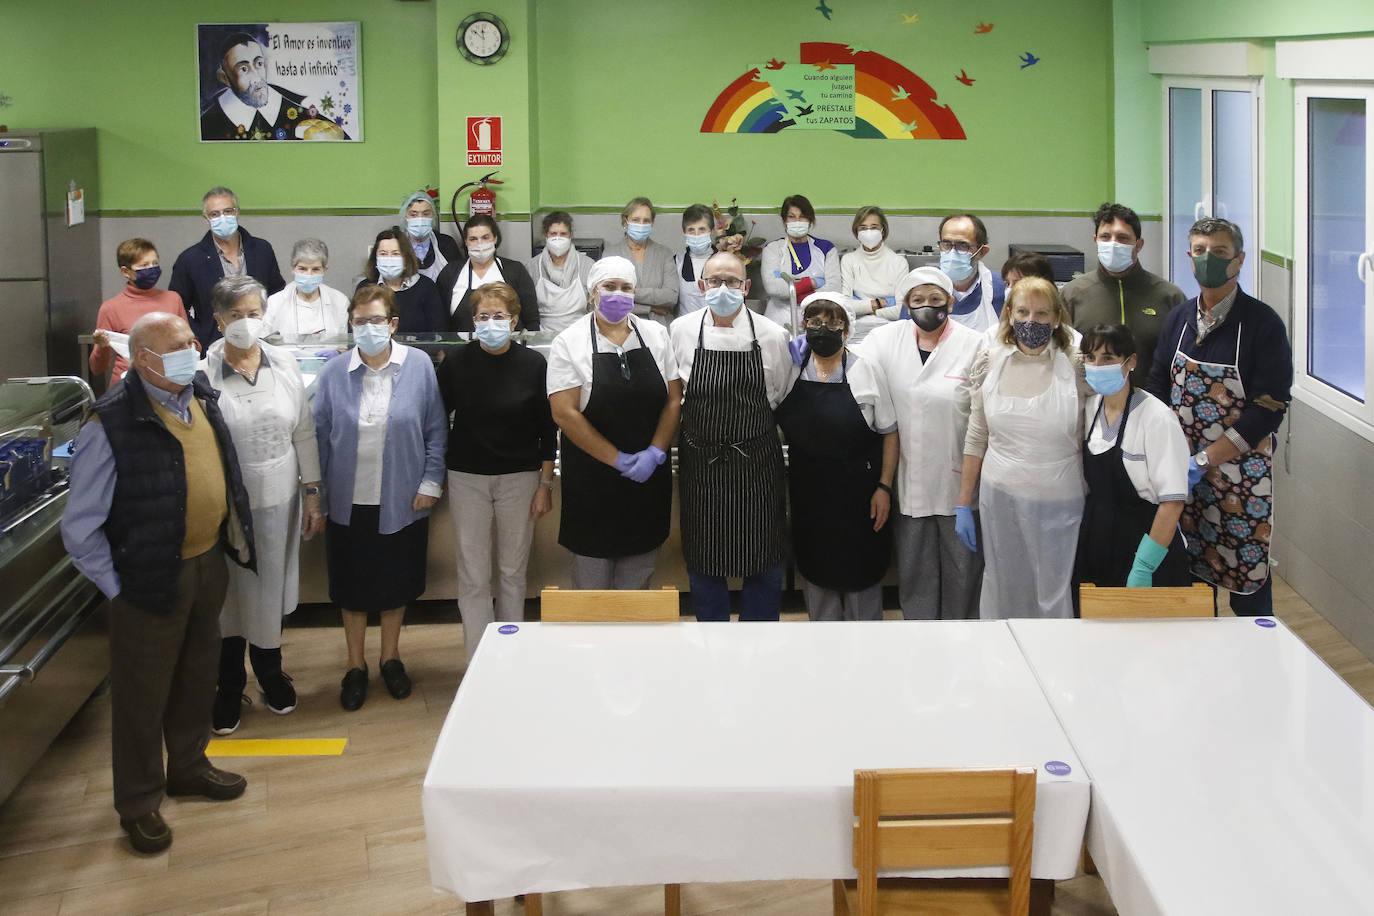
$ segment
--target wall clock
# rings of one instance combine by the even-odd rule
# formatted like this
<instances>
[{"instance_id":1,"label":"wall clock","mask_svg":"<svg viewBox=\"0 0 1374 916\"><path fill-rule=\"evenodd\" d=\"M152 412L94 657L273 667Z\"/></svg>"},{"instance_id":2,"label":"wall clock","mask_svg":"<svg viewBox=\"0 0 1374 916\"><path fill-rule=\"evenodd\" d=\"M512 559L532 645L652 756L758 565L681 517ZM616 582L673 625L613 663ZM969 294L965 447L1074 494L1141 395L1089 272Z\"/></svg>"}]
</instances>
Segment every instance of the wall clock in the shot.
<instances>
[{"instance_id":1,"label":"wall clock","mask_svg":"<svg viewBox=\"0 0 1374 916\"><path fill-rule=\"evenodd\" d=\"M510 32L503 20L494 14L487 12L476 12L465 18L458 26L455 40L458 51L470 62L481 65L491 65L502 59L508 51L510 42Z\"/></svg>"}]
</instances>

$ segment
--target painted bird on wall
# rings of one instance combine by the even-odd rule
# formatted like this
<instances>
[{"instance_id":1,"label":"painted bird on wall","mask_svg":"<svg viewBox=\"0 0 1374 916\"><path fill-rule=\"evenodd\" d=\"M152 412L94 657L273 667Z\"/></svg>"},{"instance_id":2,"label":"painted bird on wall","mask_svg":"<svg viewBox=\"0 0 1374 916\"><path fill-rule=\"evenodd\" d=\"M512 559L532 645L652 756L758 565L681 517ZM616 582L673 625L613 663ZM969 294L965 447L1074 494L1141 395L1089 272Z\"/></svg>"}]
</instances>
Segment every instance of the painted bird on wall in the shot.
<instances>
[{"instance_id":1,"label":"painted bird on wall","mask_svg":"<svg viewBox=\"0 0 1374 916\"><path fill-rule=\"evenodd\" d=\"M818 11L828 20L830 20L833 9L826 5L825 0L821 0L820 5L814 8Z\"/></svg>"},{"instance_id":2,"label":"painted bird on wall","mask_svg":"<svg viewBox=\"0 0 1374 916\"><path fill-rule=\"evenodd\" d=\"M1033 53L1028 51L1023 54L1020 58L1022 62L1020 69L1024 69L1037 63L1042 59L1037 57Z\"/></svg>"},{"instance_id":3,"label":"painted bird on wall","mask_svg":"<svg viewBox=\"0 0 1374 916\"><path fill-rule=\"evenodd\" d=\"M900 101L908 98L910 94L903 86L898 85L892 97L891 101Z\"/></svg>"},{"instance_id":4,"label":"painted bird on wall","mask_svg":"<svg viewBox=\"0 0 1374 916\"><path fill-rule=\"evenodd\" d=\"M903 24L915 24L919 22L919 14L901 14L903 19Z\"/></svg>"},{"instance_id":5,"label":"painted bird on wall","mask_svg":"<svg viewBox=\"0 0 1374 916\"><path fill-rule=\"evenodd\" d=\"M991 24L983 23L981 20L975 29L974 34L986 34L992 31L995 25Z\"/></svg>"},{"instance_id":6,"label":"painted bird on wall","mask_svg":"<svg viewBox=\"0 0 1374 916\"><path fill-rule=\"evenodd\" d=\"M789 89L785 91L791 100L794 100L802 104L805 104L804 90L793 90Z\"/></svg>"},{"instance_id":7,"label":"painted bird on wall","mask_svg":"<svg viewBox=\"0 0 1374 916\"><path fill-rule=\"evenodd\" d=\"M771 70L779 70L783 68L786 63L775 58L768 60L766 65L766 69Z\"/></svg>"},{"instance_id":8,"label":"painted bird on wall","mask_svg":"<svg viewBox=\"0 0 1374 916\"><path fill-rule=\"evenodd\" d=\"M804 107L797 108L797 116L810 116L813 112L813 106L808 106Z\"/></svg>"},{"instance_id":9,"label":"painted bird on wall","mask_svg":"<svg viewBox=\"0 0 1374 916\"><path fill-rule=\"evenodd\" d=\"M963 69L961 69L960 75L955 79L966 86L970 86L975 82L974 78L969 77Z\"/></svg>"}]
</instances>

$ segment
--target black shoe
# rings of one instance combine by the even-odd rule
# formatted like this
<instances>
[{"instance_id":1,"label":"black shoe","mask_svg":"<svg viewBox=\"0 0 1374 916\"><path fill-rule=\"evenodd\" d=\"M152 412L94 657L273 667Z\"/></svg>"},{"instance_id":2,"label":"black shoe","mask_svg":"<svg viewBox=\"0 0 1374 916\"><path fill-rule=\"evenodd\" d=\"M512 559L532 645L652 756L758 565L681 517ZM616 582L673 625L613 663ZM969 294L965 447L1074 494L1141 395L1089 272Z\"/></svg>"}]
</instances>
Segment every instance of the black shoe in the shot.
<instances>
[{"instance_id":1,"label":"black shoe","mask_svg":"<svg viewBox=\"0 0 1374 916\"><path fill-rule=\"evenodd\" d=\"M175 797L184 796L199 796L218 801L232 800L241 796L246 788L246 778L239 774L225 771L212 767L181 782L174 782L169 779L167 786L167 795Z\"/></svg>"},{"instance_id":2,"label":"black shoe","mask_svg":"<svg viewBox=\"0 0 1374 916\"><path fill-rule=\"evenodd\" d=\"M251 699L239 692L218 691L214 703L212 715L212 732L218 736L226 736L233 733L240 725L241 706L246 705L251 705Z\"/></svg>"},{"instance_id":3,"label":"black shoe","mask_svg":"<svg viewBox=\"0 0 1374 916\"><path fill-rule=\"evenodd\" d=\"M170 847L172 840L172 831L162 818L158 811L154 810L137 818L120 820L121 826L128 834L131 845L136 851L146 854L154 854L162 852Z\"/></svg>"},{"instance_id":4,"label":"black shoe","mask_svg":"<svg viewBox=\"0 0 1374 916\"><path fill-rule=\"evenodd\" d=\"M366 666L362 668L353 668L346 673L342 681L340 699L343 709L350 711L358 710L364 703L367 695L368 685L368 672Z\"/></svg>"},{"instance_id":5,"label":"black shoe","mask_svg":"<svg viewBox=\"0 0 1374 916\"><path fill-rule=\"evenodd\" d=\"M404 699L410 695L412 688L412 683L405 670L403 663L398 658L383 662L380 667L381 674L390 695L397 700Z\"/></svg>"},{"instance_id":6,"label":"black shoe","mask_svg":"<svg viewBox=\"0 0 1374 916\"><path fill-rule=\"evenodd\" d=\"M287 715L296 709L297 695L291 683L292 679L288 674L279 671L269 676L264 682L260 682L266 705L272 712L278 715Z\"/></svg>"}]
</instances>

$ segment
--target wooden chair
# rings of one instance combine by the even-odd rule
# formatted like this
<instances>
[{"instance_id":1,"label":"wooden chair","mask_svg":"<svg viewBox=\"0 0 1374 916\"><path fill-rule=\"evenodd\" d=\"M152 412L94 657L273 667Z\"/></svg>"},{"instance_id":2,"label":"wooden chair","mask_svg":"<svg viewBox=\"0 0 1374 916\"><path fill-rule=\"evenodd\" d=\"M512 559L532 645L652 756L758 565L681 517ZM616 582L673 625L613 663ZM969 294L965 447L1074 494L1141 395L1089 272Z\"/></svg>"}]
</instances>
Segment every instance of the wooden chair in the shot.
<instances>
[{"instance_id":1,"label":"wooden chair","mask_svg":"<svg viewBox=\"0 0 1374 916\"><path fill-rule=\"evenodd\" d=\"M655 590L565 590L554 587L545 587L540 594L541 605L540 618L542 622L619 622L678 621L680 616L679 592L674 586Z\"/></svg>"},{"instance_id":2,"label":"wooden chair","mask_svg":"<svg viewBox=\"0 0 1374 916\"><path fill-rule=\"evenodd\" d=\"M1210 586L1200 583L1187 587L1146 588L1098 587L1085 583L1080 586L1080 616L1085 619L1193 618L1215 616L1214 594Z\"/></svg>"},{"instance_id":3,"label":"wooden chair","mask_svg":"<svg viewBox=\"0 0 1374 916\"><path fill-rule=\"evenodd\" d=\"M564 590L557 587L546 587L540 591L540 616L542 622L653 622L676 621L680 619L679 591L673 586L656 590ZM665 916L681 916L681 884L664 885ZM525 894L525 916L541 916L542 900L539 894Z\"/></svg>"},{"instance_id":4,"label":"wooden chair","mask_svg":"<svg viewBox=\"0 0 1374 916\"><path fill-rule=\"evenodd\" d=\"M1035 768L971 769L922 769L856 770L854 776L854 809L857 820L853 829L854 862L859 880L833 882L835 916L903 913L1028 915L1031 901L1031 865L1036 779ZM1010 865L1010 882L951 879L878 879L878 869L992 866Z\"/></svg>"}]
</instances>

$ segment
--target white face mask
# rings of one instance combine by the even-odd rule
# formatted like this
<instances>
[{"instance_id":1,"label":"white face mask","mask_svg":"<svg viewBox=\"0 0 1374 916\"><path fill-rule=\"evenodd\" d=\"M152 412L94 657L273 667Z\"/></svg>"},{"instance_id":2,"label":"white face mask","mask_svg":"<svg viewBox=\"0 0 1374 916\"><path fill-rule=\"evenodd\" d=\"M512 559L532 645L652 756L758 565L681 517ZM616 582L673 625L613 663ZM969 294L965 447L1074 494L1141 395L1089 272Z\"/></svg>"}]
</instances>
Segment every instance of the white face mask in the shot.
<instances>
[{"instance_id":1,"label":"white face mask","mask_svg":"<svg viewBox=\"0 0 1374 916\"><path fill-rule=\"evenodd\" d=\"M379 255L376 259L376 265L379 276L385 279L391 279L400 276L404 267L404 259L398 255L391 256Z\"/></svg>"},{"instance_id":2,"label":"white face mask","mask_svg":"<svg viewBox=\"0 0 1374 916\"><path fill-rule=\"evenodd\" d=\"M860 229L857 234L857 238L861 245L867 249L876 249L883 241L883 232L879 229Z\"/></svg>"},{"instance_id":3,"label":"white face mask","mask_svg":"<svg viewBox=\"0 0 1374 916\"><path fill-rule=\"evenodd\" d=\"M811 225L809 221L805 220L798 220L786 222L786 231L789 236L793 238L802 238L808 235L810 230Z\"/></svg>"},{"instance_id":4,"label":"white face mask","mask_svg":"<svg viewBox=\"0 0 1374 916\"><path fill-rule=\"evenodd\" d=\"M546 239L546 248L552 256L559 257L566 255L571 248L572 241L569 237L555 236Z\"/></svg>"},{"instance_id":5,"label":"white face mask","mask_svg":"<svg viewBox=\"0 0 1374 916\"><path fill-rule=\"evenodd\" d=\"M250 349L260 336L263 324L262 318L244 318L229 323L224 330L224 336L227 342L238 349L245 350Z\"/></svg>"},{"instance_id":6,"label":"white face mask","mask_svg":"<svg viewBox=\"0 0 1374 916\"><path fill-rule=\"evenodd\" d=\"M468 250L469 255L474 262L479 263L485 263L489 261L493 258L496 247L494 243L487 243L485 244L470 246Z\"/></svg>"}]
</instances>

